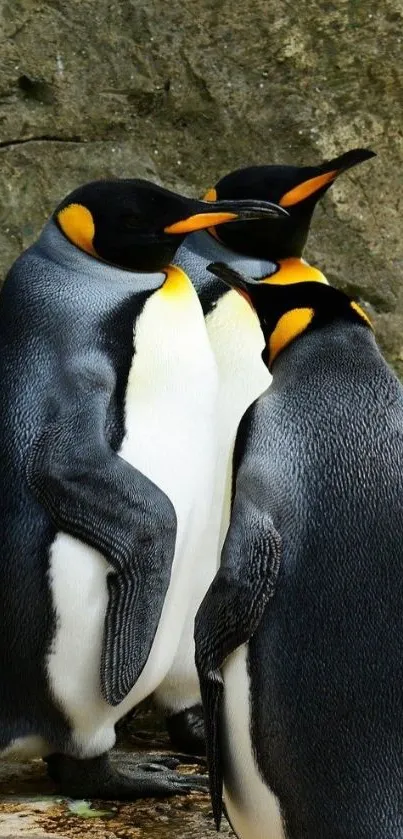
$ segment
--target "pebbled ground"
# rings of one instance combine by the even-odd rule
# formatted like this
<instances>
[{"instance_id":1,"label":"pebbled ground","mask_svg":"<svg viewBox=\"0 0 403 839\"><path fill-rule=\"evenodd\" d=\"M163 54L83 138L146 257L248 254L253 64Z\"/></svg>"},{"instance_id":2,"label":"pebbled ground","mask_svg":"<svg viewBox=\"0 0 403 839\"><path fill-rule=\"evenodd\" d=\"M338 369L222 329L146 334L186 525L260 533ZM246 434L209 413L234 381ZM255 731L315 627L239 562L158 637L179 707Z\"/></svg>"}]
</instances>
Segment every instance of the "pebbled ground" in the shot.
<instances>
[{"instance_id":1,"label":"pebbled ground","mask_svg":"<svg viewBox=\"0 0 403 839\"><path fill-rule=\"evenodd\" d=\"M46 778L42 761L36 760L24 764L0 762L0 839L21 839L28 836L32 839L116 839L195 839L211 839L217 835L213 823L209 797L195 792L175 799L139 801L128 804L101 801L81 802L59 798L51 781ZM116 755L117 762L123 762L126 755L131 752L170 751L166 735L154 714L146 708L137 717L121 727ZM182 773L206 771L204 765L180 766ZM222 837L234 835L224 820L221 832Z\"/></svg>"}]
</instances>

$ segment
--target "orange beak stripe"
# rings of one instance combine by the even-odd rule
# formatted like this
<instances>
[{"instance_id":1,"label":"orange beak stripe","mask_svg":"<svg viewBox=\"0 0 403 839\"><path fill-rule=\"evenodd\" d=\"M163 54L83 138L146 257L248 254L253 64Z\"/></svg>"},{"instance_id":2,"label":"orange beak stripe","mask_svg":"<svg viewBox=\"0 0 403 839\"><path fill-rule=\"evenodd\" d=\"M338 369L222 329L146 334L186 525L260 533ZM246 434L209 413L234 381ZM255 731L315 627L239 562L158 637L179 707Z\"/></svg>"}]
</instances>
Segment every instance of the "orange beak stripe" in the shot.
<instances>
[{"instance_id":1,"label":"orange beak stripe","mask_svg":"<svg viewBox=\"0 0 403 839\"><path fill-rule=\"evenodd\" d=\"M339 173L335 170L312 178L300 184L284 194L278 203L282 207L292 206L304 200L326 185L332 182Z\"/></svg>"},{"instance_id":2,"label":"orange beak stripe","mask_svg":"<svg viewBox=\"0 0 403 839\"><path fill-rule=\"evenodd\" d=\"M205 229L211 226L215 226L238 218L237 213L221 212L212 213L204 213L193 215L188 218L174 223L164 228L164 232L170 234L185 234L194 231Z\"/></svg>"}]
</instances>

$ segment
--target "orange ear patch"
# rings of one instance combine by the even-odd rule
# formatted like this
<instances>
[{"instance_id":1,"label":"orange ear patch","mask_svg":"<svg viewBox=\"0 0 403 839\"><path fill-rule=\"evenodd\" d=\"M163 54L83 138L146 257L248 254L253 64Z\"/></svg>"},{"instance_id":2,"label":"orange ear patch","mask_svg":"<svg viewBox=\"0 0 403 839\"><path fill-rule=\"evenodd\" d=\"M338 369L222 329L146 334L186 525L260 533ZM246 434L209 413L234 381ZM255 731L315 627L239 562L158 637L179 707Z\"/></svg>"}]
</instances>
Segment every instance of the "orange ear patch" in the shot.
<instances>
[{"instance_id":1,"label":"orange ear patch","mask_svg":"<svg viewBox=\"0 0 403 839\"><path fill-rule=\"evenodd\" d=\"M203 200L213 202L217 200L217 192L215 188L210 188L205 194L203 197Z\"/></svg>"},{"instance_id":2,"label":"orange ear patch","mask_svg":"<svg viewBox=\"0 0 403 839\"><path fill-rule=\"evenodd\" d=\"M86 252L94 256L98 256L92 243L95 233L95 224L91 213L88 208L80 204L70 204L64 208L59 212L57 217L60 226L67 238L75 245Z\"/></svg>"},{"instance_id":3,"label":"orange ear patch","mask_svg":"<svg viewBox=\"0 0 403 839\"><path fill-rule=\"evenodd\" d=\"M305 331L311 322L314 316L314 310L310 308L296 308L287 312L280 317L273 332L271 333L269 341L269 368L277 356L292 340Z\"/></svg>"},{"instance_id":4,"label":"orange ear patch","mask_svg":"<svg viewBox=\"0 0 403 839\"><path fill-rule=\"evenodd\" d=\"M217 192L215 188L210 188L203 197L203 200L213 202L217 200ZM213 225L208 228L208 232L218 241L221 241Z\"/></svg>"},{"instance_id":5,"label":"orange ear patch","mask_svg":"<svg viewBox=\"0 0 403 839\"><path fill-rule=\"evenodd\" d=\"M284 194L278 203L282 207L292 206L304 200L309 197L320 189L333 181L339 172L335 170L312 178L300 184Z\"/></svg>"}]
</instances>

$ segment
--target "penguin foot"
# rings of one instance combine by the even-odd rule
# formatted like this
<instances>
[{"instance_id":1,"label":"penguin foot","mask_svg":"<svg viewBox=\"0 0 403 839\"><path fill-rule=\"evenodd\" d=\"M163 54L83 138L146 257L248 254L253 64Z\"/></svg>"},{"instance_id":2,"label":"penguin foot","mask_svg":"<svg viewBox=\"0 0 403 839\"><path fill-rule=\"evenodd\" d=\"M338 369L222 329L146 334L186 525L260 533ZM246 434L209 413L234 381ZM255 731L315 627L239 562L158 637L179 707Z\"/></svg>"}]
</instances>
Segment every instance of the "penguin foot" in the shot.
<instances>
[{"instance_id":1,"label":"penguin foot","mask_svg":"<svg viewBox=\"0 0 403 839\"><path fill-rule=\"evenodd\" d=\"M166 725L172 746L176 749L179 749L186 753L194 755L205 755L206 749L204 726L204 720L202 706L199 704L180 712L166 717Z\"/></svg>"},{"instance_id":2,"label":"penguin foot","mask_svg":"<svg viewBox=\"0 0 403 839\"><path fill-rule=\"evenodd\" d=\"M45 759L49 776L58 784L61 794L73 798L90 798L109 800L134 800L138 798L158 797L158 798L187 794L193 790L208 791L208 776L196 775L185 776L171 771L161 761L153 762L153 758L148 762L140 760L133 765L133 760L123 761L128 771L121 772L112 765L108 753L96 758L79 760L62 754L53 754ZM172 760L167 756L168 763L172 766Z\"/></svg>"}]
</instances>

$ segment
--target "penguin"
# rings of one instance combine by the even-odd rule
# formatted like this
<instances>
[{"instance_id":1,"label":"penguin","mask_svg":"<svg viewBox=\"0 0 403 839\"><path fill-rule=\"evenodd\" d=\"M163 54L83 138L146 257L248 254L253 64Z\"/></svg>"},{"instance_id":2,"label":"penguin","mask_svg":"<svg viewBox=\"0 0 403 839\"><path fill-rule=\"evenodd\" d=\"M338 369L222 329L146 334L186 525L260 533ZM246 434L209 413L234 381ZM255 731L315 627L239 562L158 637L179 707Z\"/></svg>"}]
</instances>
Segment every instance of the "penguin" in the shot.
<instances>
[{"instance_id":1,"label":"penguin","mask_svg":"<svg viewBox=\"0 0 403 839\"><path fill-rule=\"evenodd\" d=\"M280 283L281 272L260 283L218 263L210 269L249 301L259 317L265 344L263 357L273 377L271 387L248 408L240 424L234 452L234 478L231 522L223 549L220 568L197 614L195 625L196 658L205 712L212 799L217 828L220 823L223 798L230 823L238 839L399 839L403 834L403 650L401 640L403 633L403 387L380 353L367 315L356 302L325 282L321 274Z\"/></svg>"},{"instance_id":2,"label":"penguin","mask_svg":"<svg viewBox=\"0 0 403 839\"><path fill-rule=\"evenodd\" d=\"M306 270L302 257L315 205L339 175L375 155L369 149L354 149L316 166L267 165L243 168L226 175L204 197L210 201L248 198L274 201L289 210L289 218L285 224L281 219L267 221L263 219L245 223L241 221L193 233L187 237L177 252L175 260L192 279L203 308L208 333L218 366L220 383L216 430L217 442L216 481L212 514L207 532L201 544L202 558L198 565L198 581L194 577L193 597L176 657L166 679L159 687L155 697L166 716L172 743L176 748L201 754L205 750L202 709L194 659L193 628L196 611L218 567L220 554L230 518L232 453L238 425L248 406L269 386L271 379L269 371L261 358L263 339L257 316L241 296L207 273L206 268L210 262L225 262L236 270L255 277L265 277L277 272L283 281L290 273L301 276Z\"/></svg>"},{"instance_id":3,"label":"penguin","mask_svg":"<svg viewBox=\"0 0 403 839\"><path fill-rule=\"evenodd\" d=\"M268 203L228 201L214 207L141 180L94 181L75 190L60 203L35 244L19 257L7 276L0 295L0 478L3 489L0 504L1 561L0 568L0 755L44 756L51 778L70 796L123 799L174 794L188 790L194 782L145 764L126 774L116 772L107 755L115 741L115 723L157 687L169 668L180 637L192 575L193 548L207 526L215 454L214 433L217 371L198 297L185 273L170 262L187 231L244 217L285 212Z\"/></svg>"}]
</instances>

